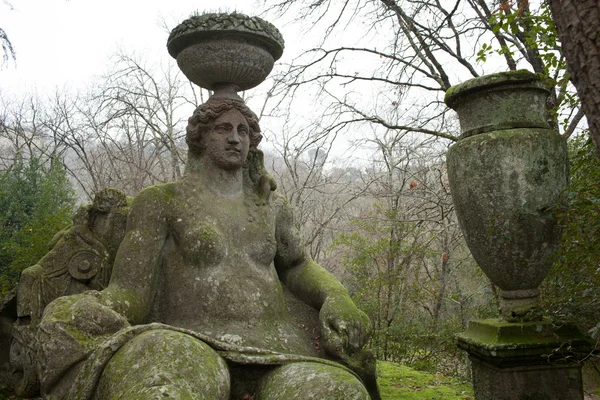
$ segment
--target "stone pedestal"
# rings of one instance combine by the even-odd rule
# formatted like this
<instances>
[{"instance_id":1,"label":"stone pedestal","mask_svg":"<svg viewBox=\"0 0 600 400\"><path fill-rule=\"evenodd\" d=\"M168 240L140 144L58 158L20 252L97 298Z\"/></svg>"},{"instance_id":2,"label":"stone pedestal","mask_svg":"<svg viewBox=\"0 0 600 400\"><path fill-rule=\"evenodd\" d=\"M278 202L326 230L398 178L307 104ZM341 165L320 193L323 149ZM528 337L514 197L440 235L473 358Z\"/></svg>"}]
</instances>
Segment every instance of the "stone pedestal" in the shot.
<instances>
[{"instance_id":1,"label":"stone pedestal","mask_svg":"<svg viewBox=\"0 0 600 400\"><path fill-rule=\"evenodd\" d=\"M591 352L593 343L574 326L555 326L548 321L513 323L503 322L496 320L471 321L467 331L458 335L458 347L468 352L472 365L473 382L476 400L583 400L583 389L580 361Z\"/></svg>"}]
</instances>

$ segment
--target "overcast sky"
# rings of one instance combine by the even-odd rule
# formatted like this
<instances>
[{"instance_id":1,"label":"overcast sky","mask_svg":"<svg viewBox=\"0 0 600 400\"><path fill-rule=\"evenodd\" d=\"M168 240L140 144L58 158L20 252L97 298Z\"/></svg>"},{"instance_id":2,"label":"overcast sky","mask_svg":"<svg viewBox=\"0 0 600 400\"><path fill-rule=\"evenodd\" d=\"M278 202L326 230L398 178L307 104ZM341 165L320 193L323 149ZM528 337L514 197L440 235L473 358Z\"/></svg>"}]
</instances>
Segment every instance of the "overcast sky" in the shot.
<instances>
[{"instance_id":1,"label":"overcast sky","mask_svg":"<svg viewBox=\"0 0 600 400\"><path fill-rule=\"evenodd\" d=\"M170 0L9 0L0 0L0 26L6 31L16 50L17 60L6 65L0 71L0 89L20 92L34 87L38 89L49 89L66 85L76 87L86 83L93 74L99 74L107 69L108 57L118 49L142 51L151 60L165 60L169 57L166 48L168 33L164 27L165 22L170 29L196 11L238 11L255 16L257 8L254 0L218 0L218 7L209 5L215 3L205 0ZM289 47L293 33L285 33L291 27L279 26Z\"/></svg>"},{"instance_id":2,"label":"overcast sky","mask_svg":"<svg viewBox=\"0 0 600 400\"><path fill-rule=\"evenodd\" d=\"M168 56L166 46L169 30L196 11L237 11L250 15L261 15L260 0L218 0L218 6L213 6L216 2L203 0L0 0L0 25L7 33L16 51L16 61L10 61L0 69L0 93L9 98L13 96L17 98L34 92L42 98L53 93L56 87L60 90L84 88L92 83L94 75L99 75L109 70L109 57L121 49L127 54L135 51L144 54L144 61L177 63ZM316 28L312 33L306 31L313 25L286 23L285 18L265 17L281 31L285 40L285 50L279 66L288 63L305 49L313 47L323 38ZM307 115L315 115L325 110L325 106L315 102L311 91L305 90L295 94L295 106L293 111L299 114L304 122L309 123ZM366 82L357 82L353 87L353 91L362 93L364 99L376 98L380 93L377 85ZM361 29L346 29L338 39L353 43L365 43L369 36ZM262 127L265 138L262 145L263 149L275 135L280 135L281 128L273 118ZM380 63L375 56L370 62L364 59L350 59L353 71L373 67L373 62ZM348 141L362 132L345 133L344 140ZM346 152L346 146L335 146L335 153L342 154ZM335 34L329 34L329 41L337 40ZM270 84L265 82L258 90L264 90ZM346 62L342 56L337 57L338 62Z\"/></svg>"}]
</instances>

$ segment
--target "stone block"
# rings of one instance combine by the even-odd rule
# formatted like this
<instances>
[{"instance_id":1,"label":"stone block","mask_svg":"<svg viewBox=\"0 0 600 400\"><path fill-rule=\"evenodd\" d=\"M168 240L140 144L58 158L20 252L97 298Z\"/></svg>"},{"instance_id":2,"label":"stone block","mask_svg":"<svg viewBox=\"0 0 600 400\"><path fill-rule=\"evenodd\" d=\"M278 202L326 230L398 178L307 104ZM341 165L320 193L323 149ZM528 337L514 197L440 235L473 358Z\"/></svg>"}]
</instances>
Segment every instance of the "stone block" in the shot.
<instances>
[{"instance_id":1,"label":"stone block","mask_svg":"<svg viewBox=\"0 0 600 400\"><path fill-rule=\"evenodd\" d=\"M583 359L591 352L594 344L573 325L555 325L548 320L522 323L512 323L495 320L480 320L471 322L467 331L457 336L458 347L468 352L472 365L472 374L476 400L583 400L583 387L581 369Z\"/></svg>"}]
</instances>

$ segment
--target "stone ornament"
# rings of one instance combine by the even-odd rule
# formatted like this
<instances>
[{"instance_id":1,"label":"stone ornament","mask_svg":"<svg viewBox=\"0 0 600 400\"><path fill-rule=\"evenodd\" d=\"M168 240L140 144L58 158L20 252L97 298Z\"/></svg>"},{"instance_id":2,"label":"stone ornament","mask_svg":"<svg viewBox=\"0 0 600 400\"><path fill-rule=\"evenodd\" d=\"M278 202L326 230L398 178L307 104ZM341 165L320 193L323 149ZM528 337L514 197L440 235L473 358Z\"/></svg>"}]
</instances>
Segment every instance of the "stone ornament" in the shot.
<instances>
[{"instance_id":1,"label":"stone ornament","mask_svg":"<svg viewBox=\"0 0 600 400\"><path fill-rule=\"evenodd\" d=\"M546 120L545 102L549 92L534 74L527 71L514 71L476 78L454 87L447 92L445 102L458 113L463 136L448 150L447 163L452 195L460 225L470 250L479 266L495 285L501 289L501 314L506 321L514 321L541 318L541 314L534 311L539 303L539 286L552 265L552 256L560 241L561 232L554 210L559 205L562 193L568 183L568 167L566 142L558 133L550 129Z\"/></svg>"},{"instance_id":2,"label":"stone ornament","mask_svg":"<svg viewBox=\"0 0 600 400\"><path fill-rule=\"evenodd\" d=\"M257 17L250 17L237 13L207 13L189 18L173 29L167 43L169 54L176 59L179 67L188 79L201 87L218 92L224 91L235 97L235 92L248 90L262 83L272 70L275 61L281 57L284 47L284 41L278 30L271 24Z\"/></svg>"},{"instance_id":3,"label":"stone ornament","mask_svg":"<svg viewBox=\"0 0 600 400\"><path fill-rule=\"evenodd\" d=\"M561 234L555 211L560 205L562 193L568 183L567 142L555 131L550 129L547 121L546 100L549 93L538 76L527 71L511 71L476 78L451 88L446 95L446 103L458 113L462 134L458 141L448 151L447 164L452 195L461 228L475 261L493 283L500 288L501 318L470 321L467 330L457 335L457 346L469 353L475 398L479 400L550 399L583 399L581 366L594 347L593 342L571 324L557 324L545 317L539 307L539 286L553 263L553 251L558 247Z\"/></svg>"},{"instance_id":4,"label":"stone ornament","mask_svg":"<svg viewBox=\"0 0 600 400\"><path fill-rule=\"evenodd\" d=\"M450 88L445 95L445 103L458 113L461 130L461 139L478 134L508 129L525 128L534 128L551 129L547 120L546 102L549 92L542 81L534 74L524 70L488 75L480 78L472 79Z\"/></svg>"},{"instance_id":5,"label":"stone ornament","mask_svg":"<svg viewBox=\"0 0 600 400\"><path fill-rule=\"evenodd\" d=\"M124 235L127 216L129 210L127 197L122 192L112 189L104 189L96 194L92 204L80 207L71 225L56 234L49 245L50 251L36 264L26 269L22 272L18 289L6 299L1 311L4 321L10 321L12 326L5 326L0 331L11 333L2 338L2 346L0 354L0 363L5 384L14 388L16 394L23 397L32 397L39 393L39 380L37 375L36 338L38 326L47 305L59 297L80 293L90 290L103 290L108 284L116 251Z\"/></svg>"}]
</instances>

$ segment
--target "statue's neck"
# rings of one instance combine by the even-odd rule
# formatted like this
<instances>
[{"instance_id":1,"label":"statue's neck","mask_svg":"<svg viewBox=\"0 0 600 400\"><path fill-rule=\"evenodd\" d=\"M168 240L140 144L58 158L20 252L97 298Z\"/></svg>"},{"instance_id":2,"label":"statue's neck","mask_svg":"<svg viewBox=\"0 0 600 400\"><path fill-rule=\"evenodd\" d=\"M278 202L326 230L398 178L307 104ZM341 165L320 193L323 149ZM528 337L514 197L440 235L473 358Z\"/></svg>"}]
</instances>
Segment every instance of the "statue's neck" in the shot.
<instances>
[{"instance_id":1,"label":"statue's neck","mask_svg":"<svg viewBox=\"0 0 600 400\"><path fill-rule=\"evenodd\" d=\"M188 159L186 165L184 176L189 180L199 184L204 188L218 195L225 197L234 197L243 193L243 168L239 168L228 170L217 167L213 163L207 162L206 158L194 154L188 153Z\"/></svg>"}]
</instances>

